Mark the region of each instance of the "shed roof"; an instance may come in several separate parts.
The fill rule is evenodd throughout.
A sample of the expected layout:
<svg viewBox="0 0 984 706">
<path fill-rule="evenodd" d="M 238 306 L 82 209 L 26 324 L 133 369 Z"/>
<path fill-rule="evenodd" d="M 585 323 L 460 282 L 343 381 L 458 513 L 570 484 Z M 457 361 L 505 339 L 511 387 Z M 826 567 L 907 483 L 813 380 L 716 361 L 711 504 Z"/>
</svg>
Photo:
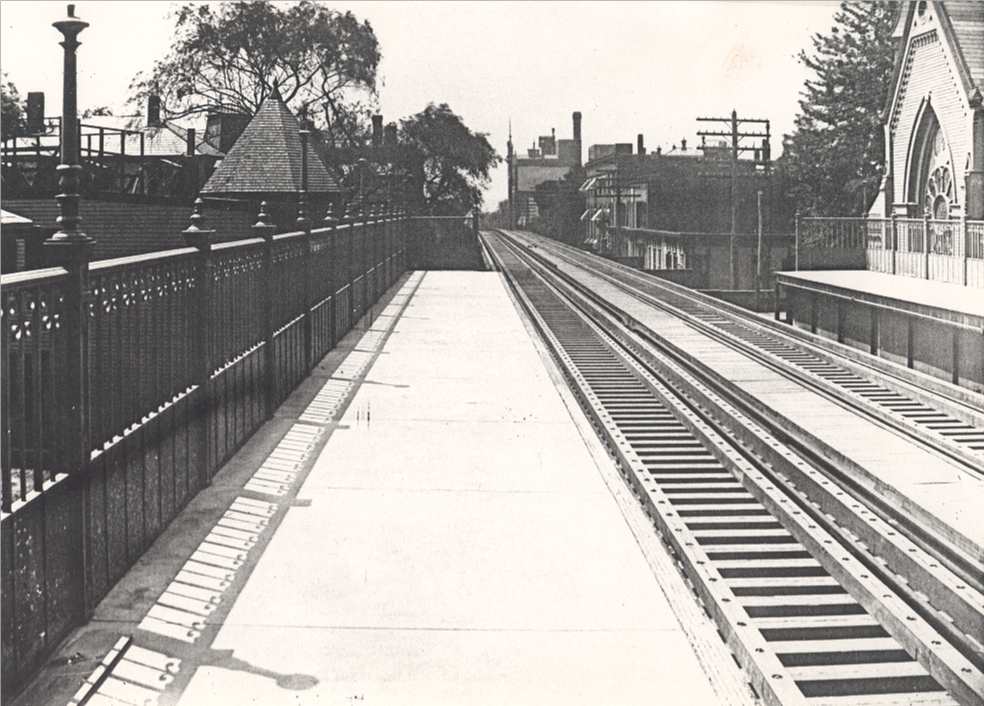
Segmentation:
<svg viewBox="0 0 984 706">
<path fill-rule="evenodd" d="M 203 188 L 202 193 L 219 194 L 296 193 L 301 190 L 301 155 L 300 124 L 279 96 L 274 95 L 265 100 L 226 156 L 219 164 Z M 308 173 L 308 191 L 314 193 L 338 192 L 340 189 L 309 141 L 307 147 Z"/>
</svg>

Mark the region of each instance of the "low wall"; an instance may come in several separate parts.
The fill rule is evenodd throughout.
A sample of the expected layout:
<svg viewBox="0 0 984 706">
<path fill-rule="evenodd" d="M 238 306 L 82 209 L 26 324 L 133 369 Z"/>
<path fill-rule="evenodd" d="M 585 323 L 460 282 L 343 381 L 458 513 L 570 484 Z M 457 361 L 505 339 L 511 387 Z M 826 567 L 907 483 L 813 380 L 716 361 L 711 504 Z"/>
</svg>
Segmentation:
<svg viewBox="0 0 984 706">
<path fill-rule="evenodd" d="M 181 233 L 189 224 L 192 207 L 184 204 L 155 204 L 81 199 L 80 212 L 83 219 L 82 230 L 96 241 L 93 252 L 93 260 L 107 259 L 176 248 L 185 246 Z M 207 201 L 203 210 L 208 227 L 216 230 L 215 241 L 222 242 L 238 239 L 249 233 L 249 227 L 257 218 L 245 205 Z M 57 203 L 52 199 L 10 199 L 3 202 L 4 209 L 33 220 L 40 227 L 54 229 L 59 213 Z"/>
<path fill-rule="evenodd" d="M 975 330 L 943 319 L 934 320 L 898 309 L 884 309 L 857 298 L 847 298 L 807 291 L 783 285 L 784 298 L 781 306 L 786 312 L 786 319 L 798 327 L 899 364 L 979 392 L 984 392 L 984 339 L 979 328 Z"/>
</svg>

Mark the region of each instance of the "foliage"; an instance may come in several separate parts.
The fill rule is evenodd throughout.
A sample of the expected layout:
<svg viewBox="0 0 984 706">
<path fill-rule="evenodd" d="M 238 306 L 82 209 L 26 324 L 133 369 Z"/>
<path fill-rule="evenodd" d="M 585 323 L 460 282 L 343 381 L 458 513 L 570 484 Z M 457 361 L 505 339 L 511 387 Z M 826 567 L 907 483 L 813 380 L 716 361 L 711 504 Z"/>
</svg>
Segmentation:
<svg viewBox="0 0 984 706">
<path fill-rule="evenodd" d="M 431 104 L 422 111 L 401 121 L 399 128 L 400 141 L 408 153 L 408 159 L 415 203 L 410 206 L 418 212 L 436 215 L 457 215 L 479 208 L 482 203 L 482 187 L 490 180 L 490 170 L 501 159 L 489 142 L 486 134 L 473 132 L 447 104 Z"/>
<path fill-rule="evenodd" d="M 834 25 L 829 33 L 813 35 L 811 52 L 801 51 L 798 60 L 815 74 L 806 81 L 800 98 L 800 112 L 796 119 L 794 133 L 784 137 L 784 152 L 776 165 L 788 183 L 787 195 L 802 213 L 821 215 L 851 215 L 864 214 L 876 196 L 882 174 L 884 150 L 881 114 L 891 86 L 894 57 L 892 34 L 898 3 L 844 0 L 834 17 Z"/>
<path fill-rule="evenodd" d="M 0 114 L 0 128 L 2 128 L 2 139 L 5 140 L 20 133 L 24 127 L 25 113 L 20 95 L 15 85 L 7 79 L 7 75 L 3 74 L 0 86 L 0 103 L 2 103 L 2 114 Z"/>
<path fill-rule="evenodd" d="M 95 117 L 113 116 L 114 114 L 111 108 L 107 106 L 96 106 L 98 107 L 88 108 L 84 110 L 81 116 L 82 119 L 89 119 Z"/>
<path fill-rule="evenodd" d="M 361 22 L 350 12 L 340 13 L 308 0 L 281 6 L 265 0 L 253 0 L 248 2 L 188 3 L 175 10 L 174 40 L 166 57 L 156 63 L 149 75 L 138 74 L 131 85 L 131 102 L 141 107 L 149 94 L 161 95 L 163 116 L 173 118 L 212 111 L 253 114 L 267 97 L 277 92 L 295 112 L 302 112 L 312 105 L 311 118 L 318 119 L 323 111 L 330 139 L 341 139 L 360 122 L 349 114 L 365 111 L 357 96 L 373 96 L 380 53 L 377 39 L 369 22 Z"/>
<path fill-rule="evenodd" d="M 534 196 L 539 214 L 535 222 L 530 224 L 530 229 L 549 237 L 576 245 L 580 244 L 583 228 L 579 219 L 585 208 L 585 199 L 579 188 L 583 176 L 581 170 L 572 170 L 560 180 L 543 182 L 536 187 Z"/>
</svg>

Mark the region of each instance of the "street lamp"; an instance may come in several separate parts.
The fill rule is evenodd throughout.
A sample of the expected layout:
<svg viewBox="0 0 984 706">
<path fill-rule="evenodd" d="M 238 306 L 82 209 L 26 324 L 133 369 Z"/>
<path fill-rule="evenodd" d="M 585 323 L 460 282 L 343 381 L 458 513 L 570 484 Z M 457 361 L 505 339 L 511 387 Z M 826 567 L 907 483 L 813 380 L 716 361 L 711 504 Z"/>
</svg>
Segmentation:
<svg viewBox="0 0 984 706">
<path fill-rule="evenodd" d="M 70 3 L 67 7 L 67 17 L 52 24 L 65 37 L 60 44 L 64 47 L 63 70 L 63 100 L 60 148 L 61 158 L 57 170 L 59 177 L 59 193 L 55 198 L 58 203 L 60 215 L 57 219 L 59 229 L 48 242 L 86 242 L 90 240 L 79 228 L 79 184 L 82 168 L 79 162 L 79 143 L 77 109 L 77 74 L 76 51 L 80 44 L 77 37 L 90 24 L 74 16 L 75 5 Z"/>
</svg>

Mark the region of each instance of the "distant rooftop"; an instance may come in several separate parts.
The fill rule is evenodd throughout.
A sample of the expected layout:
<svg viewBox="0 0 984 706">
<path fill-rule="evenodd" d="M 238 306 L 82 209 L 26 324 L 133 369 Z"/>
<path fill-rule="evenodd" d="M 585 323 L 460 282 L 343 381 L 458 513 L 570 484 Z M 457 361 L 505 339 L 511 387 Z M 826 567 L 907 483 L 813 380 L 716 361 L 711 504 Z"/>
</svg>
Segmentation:
<svg viewBox="0 0 984 706">
<path fill-rule="evenodd" d="M 300 124 L 278 95 L 267 98 L 202 189 L 202 194 L 298 193 L 301 188 L 301 153 Z M 332 193 L 341 191 L 337 183 L 328 171 L 309 139 L 307 147 L 308 175 L 308 191 L 315 193 Z"/>
</svg>

